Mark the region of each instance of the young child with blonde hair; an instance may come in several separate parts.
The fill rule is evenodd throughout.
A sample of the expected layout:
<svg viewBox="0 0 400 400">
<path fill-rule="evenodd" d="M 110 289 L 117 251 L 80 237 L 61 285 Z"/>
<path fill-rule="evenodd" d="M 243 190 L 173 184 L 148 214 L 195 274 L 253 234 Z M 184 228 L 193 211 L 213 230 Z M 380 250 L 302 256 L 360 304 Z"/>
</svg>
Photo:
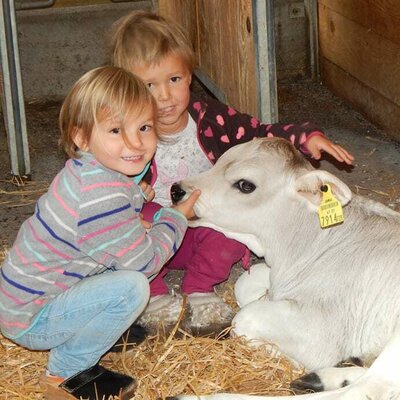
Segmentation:
<svg viewBox="0 0 400 400">
<path fill-rule="evenodd" d="M 323 150 L 340 161 L 351 164 L 353 158 L 346 150 L 327 139 L 320 130 L 308 122 L 301 125 L 285 124 L 265 124 L 216 100 L 197 97 L 189 90 L 195 65 L 195 57 L 190 43 L 184 31 L 174 22 L 154 13 L 143 11 L 135 11 L 118 20 L 114 27 L 111 42 L 111 62 L 136 74 L 146 83 L 157 104 L 157 125 L 159 136 L 156 154 L 151 167 L 143 179 L 155 189 L 155 203 L 146 203 L 143 210 L 144 217 L 149 219 L 159 206 L 169 204 L 171 185 L 175 182 L 209 169 L 226 150 L 235 145 L 251 140 L 256 137 L 277 136 L 287 138 L 304 153 L 319 159 Z M 233 310 L 214 293 L 214 286 L 228 279 L 233 264 L 248 255 L 245 246 L 211 229 L 205 228 L 189 228 L 179 250 L 151 284 L 151 297 L 149 305 L 138 322 L 151 329 L 162 320 L 165 325 L 173 325 L 178 317 L 182 301 L 180 296 L 169 293 L 164 278 L 169 269 L 184 269 L 181 291 L 188 295 L 190 314 L 183 327 L 195 334 L 217 333 L 232 322 Z"/>
<path fill-rule="evenodd" d="M 157 140 L 155 125 L 156 104 L 146 86 L 130 72 L 117 67 L 101 67 L 88 72 L 75 83 L 64 101 L 60 114 L 61 143 L 70 158 L 52 182 L 47 192 L 37 202 L 34 214 L 22 224 L 15 242 L 1 267 L 0 284 L 0 327 L 3 335 L 18 344 L 32 350 L 50 350 L 46 372 L 41 379 L 47 399 L 106 398 L 119 395 L 121 399 L 131 399 L 136 385 L 132 377 L 112 371 L 98 365 L 98 361 L 117 341 L 142 312 L 149 300 L 149 283 L 180 245 L 187 227 L 187 218 L 193 216 L 192 207 L 199 193 L 182 204 L 173 208 L 160 208 L 151 226 L 142 223 L 140 213 L 143 202 L 143 192 L 132 177 L 139 179 L 155 152 Z"/>
</svg>

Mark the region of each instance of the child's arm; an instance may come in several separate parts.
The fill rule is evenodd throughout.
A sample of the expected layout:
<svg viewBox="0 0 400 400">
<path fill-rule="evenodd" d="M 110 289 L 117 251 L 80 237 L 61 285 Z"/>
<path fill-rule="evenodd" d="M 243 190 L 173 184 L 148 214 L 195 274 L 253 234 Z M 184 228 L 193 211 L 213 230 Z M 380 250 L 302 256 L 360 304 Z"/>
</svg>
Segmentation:
<svg viewBox="0 0 400 400">
<path fill-rule="evenodd" d="M 324 136 L 316 135 L 317 136 L 312 136 L 307 139 L 303 146 L 303 152 L 309 152 L 312 157 L 316 159 L 320 159 L 322 151 L 326 152 L 331 155 L 339 161 L 351 165 L 354 159 L 354 157 L 345 149 L 341 146 L 333 143 L 329 139 Z"/>
<path fill-rule="evenodd" d="M 199 190 L 195 190 L 190 196 L 187 200 L 183 201 L 177 205 L 172 205 L 170 208 L 175 209 L 184 215 L 188 219 L 194 218 L 195 214 L 193 208 L 194 204 L 200 195 L 200 191 Z M 151 223 L 143 219 L 142 215 L 140 215 L 142 225 L 145 229 L 149 229 L 153 226 L 152 225 Z"/>
<path fill-rule="evenodd" d="M 318 159 L 321 157 L 321 152 L 325 151 L 341 162 L 344 162 L 351 165 L 354 158 L 349 152 L 339 145 L 336 145 L 327 138 L 319 128 L 310 123 L 305 123 L 300 125 L 288 124 L 263 124 L 259 122 L 258 131 L 253 132 L 257 137 L 276 136 L 285 138 L 290 141 L 301 151 L 305 154 L 310 154 L 313 158 Z"/>
<path fill-rule="evenodd" d="M 206 113 L 205 114 L 210 122 L 210 129 L 214 130 L 222 129 L 226 135 L 225 141 L 227 149 L 237 144 L 249 141 L 256 137 L 281 137 L 290 141 L 301 151 L 306 154 L 310 154 L 314 158 L 319 159 L 322 151 L 329 153 L 339 161 L 351 164 L 354 158 L 349 152 L 342 147 L 333 143 L 325 137 L 322 131 L 314 125 L 308 122 L 301 124 L 283 124 L 279 123 L 271 124 L 265 124 L 247 114 L 243 114 L 232 108 L 214 99 L 207 99 Z"/>
<path fill-rule="evenodd" d="M 187 228 L 187 216 L 192 215 L 192 209 L 198 195 L 194 195 L 180 208 L 176 210 L 171 208 L 163 208 L 157 214 L 150 229 L 146 230 L 143 226 L 140 219 L 140 212 L 143 200 L 138 187 L 131 181 L 121 186 L 113 185 L 111 194 L 106 184 L 100 185 L 94 185 L 92 176 L 92 191 L 84 191 L 88 198 L 84 201 L 90 203 L 91 207 L 81 207 L 78 222 L 78 236 L 77 241 L 83 257 L 87 255 L 98 263 L 98 268 L 123 269 L 139 270 L 149 277 L 155 275 L 180 246 Z"/>
</svg>

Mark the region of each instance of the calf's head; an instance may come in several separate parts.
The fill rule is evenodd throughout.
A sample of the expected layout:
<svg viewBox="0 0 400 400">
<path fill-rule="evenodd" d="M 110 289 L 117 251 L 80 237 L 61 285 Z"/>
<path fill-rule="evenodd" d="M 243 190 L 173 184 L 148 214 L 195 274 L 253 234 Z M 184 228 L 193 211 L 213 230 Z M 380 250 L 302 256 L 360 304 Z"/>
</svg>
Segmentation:
<svg viewBox="0 0 400 400">
<path fill-rule="evenodd" d="M 190 226 L 206 226 L 222 232 L 227 236 L 242 242 L 259 256 L 264 256 L 263 231 L 276 225 L 285 213 L 279 212 L 290 204 L 299 204 L 310 212 L 316 212 L 322 198 L 321 186 L 329 182 L 336 198 L 344 205 L 351 200 L 351 191 L 343 182 L 328 172 L 314 169 L 294 147 L 288 140 L 276 138 L 263 138 L 235 146 L 225 153 L 209 171 L 174 184 L 171 190 L 171 195 L 174 202 L 178 202 L 183 199 L 196 188 L 201 189 L 201 195 L 194 207 L 197 219 L 190 222 Z"/>
</svg>

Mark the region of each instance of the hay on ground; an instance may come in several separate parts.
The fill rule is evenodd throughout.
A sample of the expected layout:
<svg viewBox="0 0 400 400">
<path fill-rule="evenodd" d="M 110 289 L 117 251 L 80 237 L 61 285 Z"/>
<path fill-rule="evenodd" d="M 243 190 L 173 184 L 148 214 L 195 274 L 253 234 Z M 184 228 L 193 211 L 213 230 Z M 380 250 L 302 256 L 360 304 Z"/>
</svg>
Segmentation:
<svg viewBox="0 0 400 400">
<path fill-rule="evenodd" d="M 161 333 L 146 340 L 129 353 L 124 352 L 118 358 L 103 360 L 101 364 L 111 369 L 134 376 L 137 380 L 138 386 L 134 400 L 151 400 L 184 393 L 193 394 L 205 394 L 222 391 L 257 394 L 282 395 L 290 394 L 289 382 L 299 376 L 301 371 L 294 371 L 289 361 L 268 352 L 266 347 L 254 348 L 240 338 L 217 339 L 193 337 L 179 329 L 178 325 L 168 338 Z M 0 335 L 0 400 L 24 400 L 43 399 L 43 391 L 39 385 L 39 379 L 46 367 L 48 352 L 30 351 L 17 345 Z M 227 292 L 222 295 L 227 300 L 234 300 L 231 291 L 232 287 L 228 285 Z M 0 263 L 5 256 L 6 248 L 0 250 Z"/>
<path fill-rule="evenodd" d="M 114 360 L 101 361 L 105 367 L 131 375 L 137 379 L 138 387 L 134 400 L 150 400 L 183 393 L 198 394 L 205 394 L 224 391 L 255 394 L 290 395 L 289 382 L 300 375 L 300 371 L 294 371 L 288 360 L 270 354 L 265 347 L 253 348 L 238 337 L 223 340 L 193 337 L 180 330 L 181 338 L 172 338 L 165 340 L 162 335 L 151 337 L 128 353 L 124 353 Z M 43 399 L 43 392 L 38 383 L 40 376 L 45 369 L 48 352 L 28 351 L 0 336 L 0 399 L 8 400 Z"/>
</svg>

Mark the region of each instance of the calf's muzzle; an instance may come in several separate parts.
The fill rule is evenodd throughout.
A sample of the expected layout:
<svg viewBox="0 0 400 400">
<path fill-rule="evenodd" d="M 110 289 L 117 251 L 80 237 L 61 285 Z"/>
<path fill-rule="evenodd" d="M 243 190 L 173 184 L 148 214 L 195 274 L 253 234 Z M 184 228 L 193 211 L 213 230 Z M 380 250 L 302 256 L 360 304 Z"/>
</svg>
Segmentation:
<svg viewBox="0 0 400 400">
<path fill-rule="evenodd" d="M 186 194 L 185 189 L 184 191 L 178 183 L 174 183 L 171 188 L 170 191 L 171 198 L 173 203 L 176 204 L 180 202 Z"/>
</svg>

